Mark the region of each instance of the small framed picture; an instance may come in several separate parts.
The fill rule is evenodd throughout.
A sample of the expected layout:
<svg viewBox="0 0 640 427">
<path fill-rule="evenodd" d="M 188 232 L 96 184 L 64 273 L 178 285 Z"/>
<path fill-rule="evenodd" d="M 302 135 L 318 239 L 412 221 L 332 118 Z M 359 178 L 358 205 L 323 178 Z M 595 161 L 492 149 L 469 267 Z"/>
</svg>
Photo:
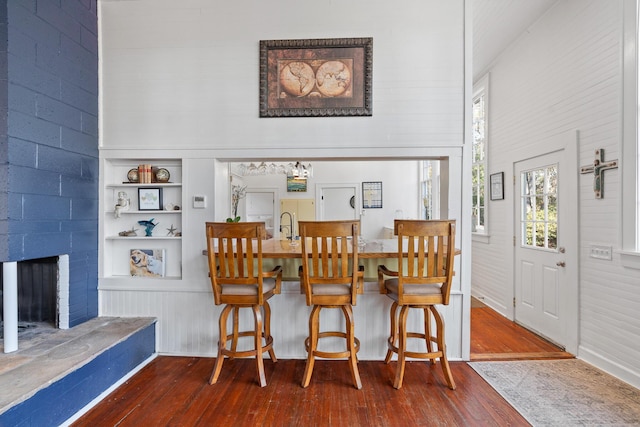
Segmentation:
<svg viewBox="0 0 640 427">
<path fill-rule="evenodd" d="M 130 267 L 130 272 L 131 276 L 146 277 L 165 277 L 165 249 L 130 249 L 130 257 L 129 261 Z"/>
<path fill-rule="evenodd" d="M 163 210 L 162 195 L 162 188 L 138 188 L 138 209 L 143 211 Z"/>
<path fill-rule="evenodd" d="M 504 172 L 495 173 L 490 175 L 490 200 L 504 200 Z"/>
<path fill-rule="evenodd" d="M 301 178 L 289 177 L 288 175 L 287 180 L 287 192 L 306 192 L 307 190 L 307 179 L 305 178 Z"/>
<path fill-rule="evenodd" d="M 363 208 L 382 208 L 382 182 L 363 182 L 362 186 Z"/>
</svg>

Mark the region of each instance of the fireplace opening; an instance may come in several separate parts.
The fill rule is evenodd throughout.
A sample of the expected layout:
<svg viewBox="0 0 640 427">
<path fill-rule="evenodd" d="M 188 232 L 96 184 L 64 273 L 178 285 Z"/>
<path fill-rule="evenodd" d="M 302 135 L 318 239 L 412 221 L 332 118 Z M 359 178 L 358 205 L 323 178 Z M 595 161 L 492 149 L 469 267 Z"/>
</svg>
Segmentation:
<svg viewBox="0 0 640 427">
<path fill-rule="evenodd" d="M 34 324 L 48 324 L 58 328 L 59 270 L 59 256 L 21 261 L 17 263 L 18 297 L 18 316 L 19 330 L 31 327 Z M 2 273 L 0 275 L 0 301 L 2 301 L 2 295 L 4 286 Z M 0 320 L 4 318 L 4 309 L 0 303 Z"/>
</svg>

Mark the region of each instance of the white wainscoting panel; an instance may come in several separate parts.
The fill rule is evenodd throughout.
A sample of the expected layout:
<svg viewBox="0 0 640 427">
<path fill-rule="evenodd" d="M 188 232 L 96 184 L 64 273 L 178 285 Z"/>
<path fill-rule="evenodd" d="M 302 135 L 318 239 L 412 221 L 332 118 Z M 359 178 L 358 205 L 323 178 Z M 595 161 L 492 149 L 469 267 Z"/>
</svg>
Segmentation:
<svg viewBox="0 0 640 427">
<path fill-rule="evenodd" d="M 211 292 L 136 291 L 104 290 L 101 294 L 101 316 L 148 316 L 157 318 L 157 350 L 159 354 L 215 357 L 218 338 L 218 317 L 222 307 L 215 306 Z M 308 334 L 308 318 L 311 308 L 306 306 L 304 295 L 299 292 L 298 282 L 284 282 L 282 294 L 274 296 L 270 301 L 272 312 L 272 333 L 277 357 L 283 359 L 305 359 L 304 339 Z M 390 323 L 389 311 L 392 300 L 377 292 L 377 284 L 367 282 L 367 291 L 362 295 L 358 295 L 357 304 L 354 308 L 355 332 L 361 343 L 361 348 L 358 356 L 360 360 L 383 360 L 386 354 Z M 462 294 L 452 294 L 450 306 L 440 308 L 446 324 L 453 326 L 446 329 L 448 354 L 451 360 L 459 360 L 461 351 L 461 333 L 455 326 L 461 322 Z M 341 310 L 323 309 L 321 316 L 321 328 L 345 328 Z M 408 326 L 417 332 L 422 325 L 422 313 L 413 309 L 409 316 Z M 241 310 L 240 325 L 252 327 L 253 319 L 251 310 Z M 328 342 L 330 348 L 335 343 Z"/>
</svg>

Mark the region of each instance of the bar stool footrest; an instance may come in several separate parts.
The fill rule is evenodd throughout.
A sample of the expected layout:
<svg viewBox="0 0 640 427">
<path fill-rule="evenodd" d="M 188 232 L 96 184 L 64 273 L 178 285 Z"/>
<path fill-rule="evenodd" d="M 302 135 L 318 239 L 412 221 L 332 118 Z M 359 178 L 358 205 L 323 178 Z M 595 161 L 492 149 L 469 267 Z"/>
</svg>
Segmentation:
<svg viewBox="0 0 640 427">
<path fill-rule="evenodd" d="M 345 358 L 349 358 L 351 354 L 350 350 L 332 352 L 328 351 L 314 350 L 313 355 L 318 357 L 332 359 Z M 326 331 L 318 333 L 318 340 L 323 338 L 336 337 L 340 338 L 347 339 L 347 335 L 345 332 L 335 331 Z M 358 338 L 354 336 L 354 345 L 356 353 L 360 350 L 360 342 Z M 305 342 L 305 350 L 309 353 L 310 341 L 310 337 L 306 337 Z"/>
<path fill-rule="evenodd" d="M 245 358 L 253 356 L 257 356 L 258 353 L 256 349 L 242 350 L 232 350 L 224 347 L 221 351 L 222 354 L 227 356 L 231 359 L 236 358 Z M 265 341 L 265 343 L 262 347 L 262 353 L 267 352 L 272 349 L 273 345 L 273 337 L 271 336 L 265 337 L 263 332 L 262 337 Z M 238 337 L 253 337 L 255 332 L 251 331 L 244 331 L 237 334 Z M 227 336 L 227 344 L 231 344 L 234 336 L 235 335 L 231 334 Z"/>
</svg>

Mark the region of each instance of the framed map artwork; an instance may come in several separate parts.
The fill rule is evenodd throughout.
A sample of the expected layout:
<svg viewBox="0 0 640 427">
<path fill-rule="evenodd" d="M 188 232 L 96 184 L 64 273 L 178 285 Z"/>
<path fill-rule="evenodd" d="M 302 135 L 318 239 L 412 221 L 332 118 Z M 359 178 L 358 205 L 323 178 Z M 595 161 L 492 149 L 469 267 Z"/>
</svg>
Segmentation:
<svg viewBox="0 0 640 427">
<path fill-rule="evenodd" d="M 372 116 L 372 38 L 342 38 L 336 39 L 282 40 L 260 40 L 260 117 L 316 117 L 339 116 Z"/>
</svg>

